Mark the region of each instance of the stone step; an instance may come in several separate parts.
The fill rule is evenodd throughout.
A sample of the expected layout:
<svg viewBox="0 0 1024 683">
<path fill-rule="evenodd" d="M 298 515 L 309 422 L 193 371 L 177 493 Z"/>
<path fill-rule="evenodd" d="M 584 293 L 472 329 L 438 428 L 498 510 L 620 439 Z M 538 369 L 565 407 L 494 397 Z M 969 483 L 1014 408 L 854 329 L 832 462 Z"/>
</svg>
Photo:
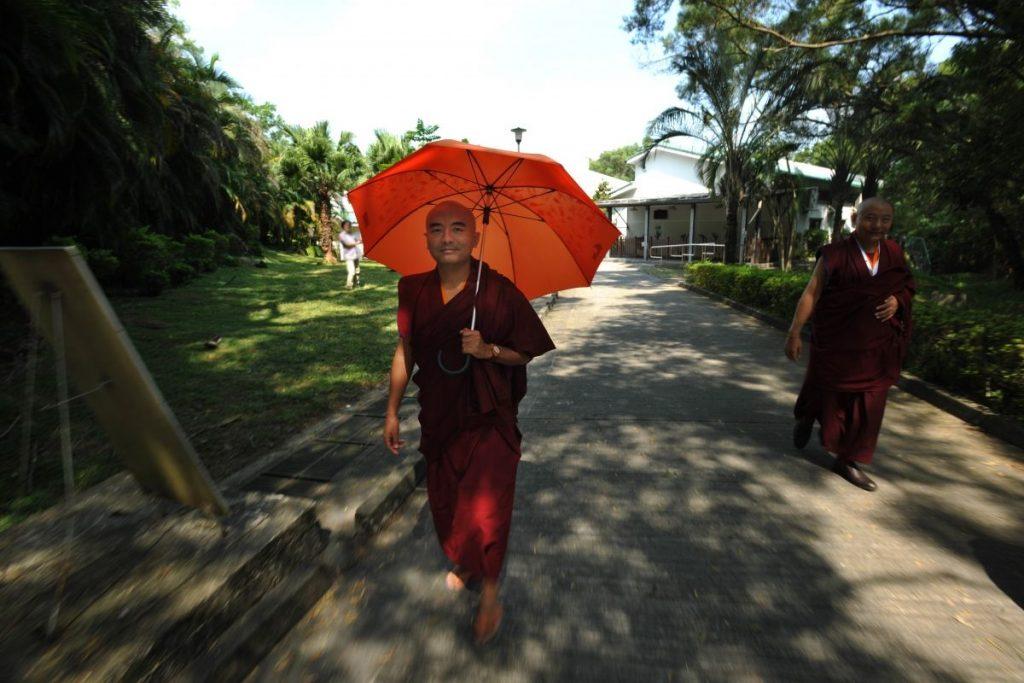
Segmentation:
<svg viewBox="0 0 1024 683">
<path fill-rule="evenodd" d="M 384 408 L 377 400 L 354 405 L 348 419 L 328 421 L 317 435 L 295 441 L 291 450 L 262 461 L 224 491 L 232 513 L 218 520 L 141 493 L 129 477 L 119 477 L 81 495 L 72 506 L 39 514 L 0 539 L 0 605 L 6 618 L 0 626 L 0 664 L 6 678 L 30 681 L 97 680 L 240 680 L 320 597 L 339 573 L 356 562 L 362 546 L 423 478 L 424 467 L 417 453 L 397 458 L 385 450 L 377 435 Z M 44 636 L 56 585 L 65 585 L 55 637 Z M 417 440 L 414 400 L 403 404 L 403 434 L 413 443 Z M 74 519 L 75 533 L 70 547 L 62 544 L 69 521 Z M 268 490 L 267 479 L 280 484 Z"/>
</svg>

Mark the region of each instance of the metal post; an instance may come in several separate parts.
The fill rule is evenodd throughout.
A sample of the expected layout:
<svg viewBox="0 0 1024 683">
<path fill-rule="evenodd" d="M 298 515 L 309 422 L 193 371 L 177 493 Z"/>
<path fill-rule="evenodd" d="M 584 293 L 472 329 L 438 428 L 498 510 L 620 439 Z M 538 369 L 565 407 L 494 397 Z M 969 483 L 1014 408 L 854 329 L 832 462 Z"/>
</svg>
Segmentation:
<svg viewBox="0 0 1024 683">
<path fill-rule="evenodd" d="M 74 493 L 74 480 L 68 399 L 68 392 L 61 295 L 59 291 L 50 293 L 51 315 L 58 395 L 58 410 L 59 414 L 61 451 L 66 505 L 70 506 Z M 64 565 L 54 599 L 54 603 L 47 626 L 47 635 L 52 636 L 56 630 L 63 593 L 71 569 L 71 555 L 74 532 L 74 516 L 68 509 L 64 554 Z"/>
<path fill-rule="evenodd" d="M 19 487 L 22 495 L 30 494 L 32 466 L 31 443 L 35 397 L 36 373 L 39 343 L 39 335 L 35 326 L 39 326 L 43 298 L 46 294 L 40 290 L 37 297 L 32 303 L 33 308 L 30 312 L 29 332 L 30 336 L 26 373 L 26 387 L 25 396 L 22 408 L 22 430 L 20 448 Z"/>
<path fill-rule="evenodd" d="M 695 235 L 696 217 L 697 205 L 695 202 L 690 204 L 689 239 L 690 247 L 688 251 L 689 257 L 687 262 L 692 262 L 693 256 L 693 245 L 695 241 Z"/>
<path fill-rule="evenodd" d="M 739 238 L 737 246 L 737 256 L 739 264 L 744 262 L 744 253 L 746 230 L 746 225 L 747 211 L 746 202 L 739 207 L 740 215 Z"/>
<path fill-rule="evenodd" d="M 645 205 L 644 226 L 644 239 L 643 260 L 649 260 L 650 246 L 650 223 L 651 205 Z"/>
</svg>

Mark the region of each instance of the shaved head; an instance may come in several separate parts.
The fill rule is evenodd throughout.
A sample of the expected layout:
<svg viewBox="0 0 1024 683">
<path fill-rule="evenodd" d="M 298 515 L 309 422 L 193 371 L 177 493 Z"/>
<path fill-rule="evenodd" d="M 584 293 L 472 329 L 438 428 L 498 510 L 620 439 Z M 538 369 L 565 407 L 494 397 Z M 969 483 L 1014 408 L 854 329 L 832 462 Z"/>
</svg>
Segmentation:
<svg viewBox="0 0 1024 683">
<path fill-rule="evenodd" d="M 857 205 L 855 209 L 858 214 L 862 213 L 871 208 L 879 209 L 883 207 L 887 207 L 892 211 L 894 208 L 893 203 L 881 196 L 877 195 L 864 200 Z"/>
<path fill-rule="evenodd" d="M 439 203 L 428 212 L 426 219 L 426 241 L 428 250 L 440 268 L 463 267 L 470 263 L 473 249 L 477 246 L 480 236 L 476 228 L 476 221 L 471 209 L 457 202 L 449 200 Z"/>
<path fill-rule="evenodd" d="M 476 221 L 474 215 L 470 209 L 455 201 L 449 200 L 440 203 L 433 207 L 426 216 L 426 225 L 428 228 L 433 224 L 444 218 L 459 220 L 474 233 L 476 230 Z"/>
<path fill-rule="evenodd" d="M 894 208 L 891 202 L 880 196 L 875 196 L 864 200 L 858 204 L 851 217 L 854 224 L 854 233 L 861 245 L 868 253 L 872 253 L 881 241 L 886 238 L 892 227 L 894 218 Z"/>
</svg>

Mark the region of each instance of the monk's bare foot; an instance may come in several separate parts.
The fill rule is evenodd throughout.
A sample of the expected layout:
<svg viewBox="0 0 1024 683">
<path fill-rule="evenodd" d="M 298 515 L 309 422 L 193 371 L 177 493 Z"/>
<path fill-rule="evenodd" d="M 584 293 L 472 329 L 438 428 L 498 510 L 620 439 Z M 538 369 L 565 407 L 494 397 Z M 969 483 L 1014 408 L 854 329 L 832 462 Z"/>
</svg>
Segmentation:
<svg viewBox="0 0 1024 683">
<path fill-rule="evenodd" d="M 500 629 L 503 616 L 503 608 L 501 604 L 497 603 L 486 605 L 481 601 L 473 627 L 474 637 L 474 641 L 477 646 L 483 646 L 493 641 Z"/>
<path fill-rule="evenodd" d="M 455 592 L 466 589 L 471 577 L 468 571 L 457 566 L 447 573 L 445 582 L 448 590 Z"/>
</svg>

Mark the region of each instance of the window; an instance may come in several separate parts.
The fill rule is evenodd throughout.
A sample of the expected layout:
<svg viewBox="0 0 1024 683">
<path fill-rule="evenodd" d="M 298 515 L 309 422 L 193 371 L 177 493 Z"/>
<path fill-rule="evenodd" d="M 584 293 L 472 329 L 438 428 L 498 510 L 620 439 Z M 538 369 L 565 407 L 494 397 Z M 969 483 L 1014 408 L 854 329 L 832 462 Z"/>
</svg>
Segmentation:
<svg viewBox="0 0 1024 683">
<path fill-rule="evenodd" d="M 816 230 L 820 230 L 822 225 L 822 218 L 810 218 L 809 221 L 809 230 L 813 231 Z"/>
<path fill-rule="evenodd" d="M 658 220 L 668 220 L 668 209 L 655 209 L 652 214 L 653 219 Z"/>
</svg>

